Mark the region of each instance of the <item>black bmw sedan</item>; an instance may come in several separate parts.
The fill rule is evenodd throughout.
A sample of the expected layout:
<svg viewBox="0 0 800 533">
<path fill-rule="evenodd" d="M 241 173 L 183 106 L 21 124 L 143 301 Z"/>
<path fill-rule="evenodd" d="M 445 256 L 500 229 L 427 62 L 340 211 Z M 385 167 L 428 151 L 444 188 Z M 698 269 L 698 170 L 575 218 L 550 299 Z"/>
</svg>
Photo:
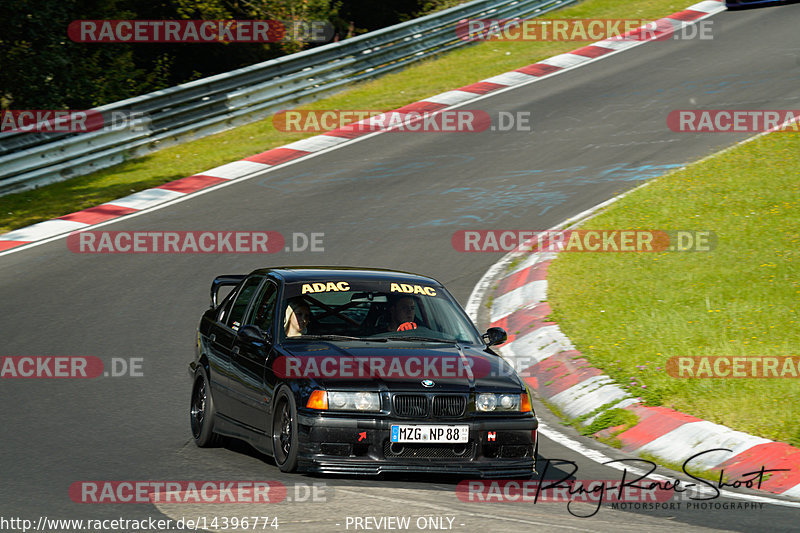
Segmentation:
<svg viewBox="0 0 800 533">
<path fill-rule="evenodd" d="M 211 285 L 211 308 L 204 313 L 198 329 L 195 356 L 188 368 L 193 381 L 191 397 L 191 427 L 195 442 L 202 447 L 216 445 L 221 435 L 241 439 L 273 458 L 282 471 L 375 475 L 387 472 L 447 473 L 496 478 L 529 477 L 534 471 L 538 422 L 533 411 L 528 390 L 513 368 L 490 348 L 506 341 L 506 331 L 492 327 L 482 336 L 453 297 L 435 279 L 408 273 L 375 269 L 299 267 L 261 269 L 246 275 L 218 276 Z M 218 302 L 222 287 L 231 291 Z"/>
</svg>

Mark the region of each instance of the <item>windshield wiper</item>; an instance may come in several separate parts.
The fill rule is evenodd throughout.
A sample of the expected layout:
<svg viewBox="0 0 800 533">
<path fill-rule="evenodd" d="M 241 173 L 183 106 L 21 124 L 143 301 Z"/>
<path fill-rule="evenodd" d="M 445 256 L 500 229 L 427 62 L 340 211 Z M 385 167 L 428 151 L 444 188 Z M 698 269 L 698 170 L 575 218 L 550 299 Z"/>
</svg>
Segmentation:
<svg viewBox="0 0 800 533">
<path fill-rule="evenodd" d="M 446 343 L 451 344 L 457 342 L 455 339 L 443 339 L 427 337 L 419 336 L 402 336 L 400 337 L 391 337 L 392 340 L 415 341 L 422 341 L 442 343 Z"/>
<path fill-rule="evenodd" d="M 294 337 L 287 337 L 287 340 L 295 339 L 296 340 L 353 340 L 369 342 L 387 342 L 387 338 L 379 338 L 361 337 L 331 334 L 330 334 L 328 335 L 305 335 Z"/>
</svg>

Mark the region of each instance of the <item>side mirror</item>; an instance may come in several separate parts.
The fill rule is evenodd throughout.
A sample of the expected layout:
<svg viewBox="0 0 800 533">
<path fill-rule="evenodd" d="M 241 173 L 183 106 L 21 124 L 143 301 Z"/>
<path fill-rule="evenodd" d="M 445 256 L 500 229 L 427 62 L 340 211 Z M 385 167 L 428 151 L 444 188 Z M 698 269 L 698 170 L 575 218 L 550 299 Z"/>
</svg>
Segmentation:
<svg viewBox="0 0 800 533">
<path fill-rule="evenodd" d="M 238 332 L 238 336 L 244 340 L 257 343 L 262 343 L 268 340 L 265 332 L 258 327 L 254 325 L 244 325 Z"/>
<path fill-rule="evenodd" d="M 486 333 L 481 337 L 488 346 L 492 346 L 502 344 L 507 341 L 507 335 L 506 331 L 502 328 L 498 327 L 493 327 L 488 329 Z"/>
</svg>

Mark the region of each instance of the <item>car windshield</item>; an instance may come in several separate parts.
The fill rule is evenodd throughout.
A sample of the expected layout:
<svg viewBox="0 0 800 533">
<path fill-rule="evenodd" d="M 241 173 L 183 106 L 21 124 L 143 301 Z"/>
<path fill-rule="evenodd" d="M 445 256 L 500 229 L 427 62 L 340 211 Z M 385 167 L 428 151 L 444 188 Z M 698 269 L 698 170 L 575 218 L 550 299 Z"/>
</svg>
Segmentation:
<svg viewBox="0 0 800 533">
<path fill-rule="evenodd" d="M 419 342 L 436 342 L 481 344 L 480 337 L 471 322 L 454 299 L 442 286 L 422 283 L 404 283 L 387 280 L 352 280 L 334 278 L 327 280 L 286 283 L 281 307 L 284 338 L 293 339 L 367 340 L 371 341 L 404 340 Z"/>
</svg>

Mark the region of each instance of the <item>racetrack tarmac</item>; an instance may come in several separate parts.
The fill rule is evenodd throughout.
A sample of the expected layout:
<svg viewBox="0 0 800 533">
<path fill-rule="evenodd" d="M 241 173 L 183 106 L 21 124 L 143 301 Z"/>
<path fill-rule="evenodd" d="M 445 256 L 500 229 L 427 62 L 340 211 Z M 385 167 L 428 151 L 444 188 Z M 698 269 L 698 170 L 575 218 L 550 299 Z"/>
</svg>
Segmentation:
<svg viewBox="0 0 800 533">
<path fill-rule="evenodd" d="M 464 106 L 494 112 L 531 112 L 532 132 L 434 133 L 388 132 L 300 161 L 165 208 L 109 224 L 102 229 L 111 231 L 236 230 L 324 233 L 324 252 L 280 252 L 273 255 L 76 254 L 61 239 L 0 258 L 0 335 L 3 355 L 84 355 L 100 357 L 109 369 L 113 358 L 142 358 L 142 376 L 87 379 L 2 379 L 0 517 L 115 518 L 276 515 L 283 531 L 353 531 L 346 517 L 367 516 L 453 517 L 452 529 L 509 531 L 532 528 L 577 531 L 757 530 L 788 531 L 797 528 L 799 508 L 768 505 L 754 509 L 616 511 L 605 506 L 591 518 L 574 517 L 563 503 L 466 503 L 456 497 L 457 478 L 391 477 L 377 480 L 281 474 L 268 459 L 239 444 L 208 450 L 193 446 L 188 421 L 190 382 L 187 372 L 200 315 L 208 307 L 208 290 L 212 277 L 276 265 L 354 265 L 408 270 L 436 277 L 464 304 L 474 285 L 501 254 L 456 252 L 450 242 L 454 231 L 468 229 L 518 229 L 543 230 L 643 182 L 747 138 L 750 134 L 675 133 L 667 129 L 666 118 L 671 110 L 692 108 L 797 109 L 800 98 L 800 5 L 714 15 L 714 40 L 651 42 L 589 65 Z M 84 480 L 232 480 L 238 479 L 277 480 L 287 484 L 325 482 L 326 502 L 286 502 L 264 506 L 167 504 L 79 504 L 69 499 L 70 484 Z M 575 461 L 579 479 L 620 479 L 621 471 L 598 464 L 544 437 L 539 447 L 543 458 Z M 598 446 L 568 429 L 563 431 L 591 448 Z M 536 411 L 553 427 L 554 418 L 540 405 Z M 625 457 L 615 450 L 601 447 L 608 456 Z"/>
</svg>

